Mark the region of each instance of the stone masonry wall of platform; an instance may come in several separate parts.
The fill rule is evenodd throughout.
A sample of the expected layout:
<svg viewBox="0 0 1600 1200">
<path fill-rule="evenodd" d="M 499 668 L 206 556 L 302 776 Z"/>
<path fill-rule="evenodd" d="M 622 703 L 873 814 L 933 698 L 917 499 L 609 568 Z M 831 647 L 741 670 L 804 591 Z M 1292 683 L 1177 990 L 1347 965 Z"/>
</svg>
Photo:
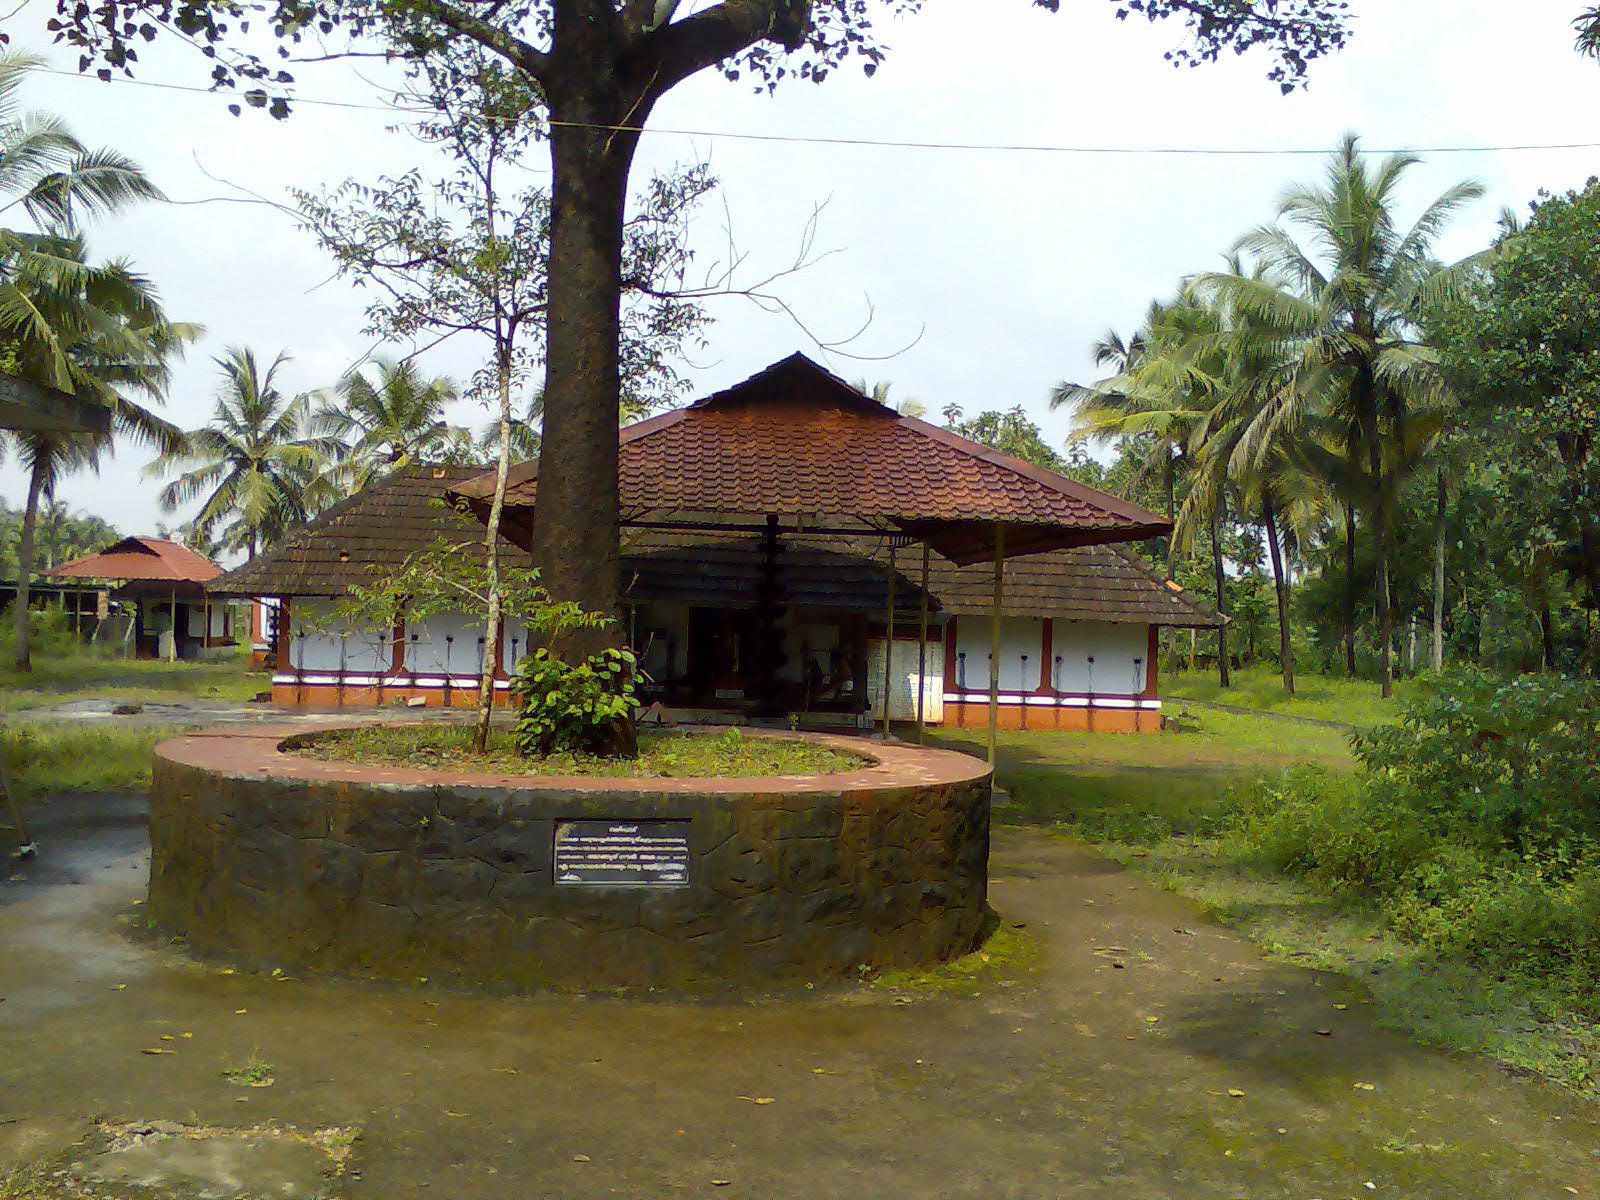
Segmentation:
<svg viewBox="0 0 1600 1200">
<path fill-rule="evenodd" d="M 157 927 L 184 938 L 195 952 L 259 968 L 312 969 L 413 981 L 420 977 L 495 989 L 743 986 L 851 975 L 861 966 L 903 967 L 940 961 L 972 950 L 985 920 L 990 788 L 987 765 L 953 752 L 814 735 L 821 741 L 876 757 L 874 765 L 833 775 L 742 779 L 623 779 L 475 776 L 314 760 L 280 751 L 289 729 L 184 736 L 157 747 L 151 814 L 152 860 L 147 912 Z M 682 887 L 575 886 L 556 882 L 551 858 L 558 821 L 686 821 L 690 874 Z"/>
</svg>

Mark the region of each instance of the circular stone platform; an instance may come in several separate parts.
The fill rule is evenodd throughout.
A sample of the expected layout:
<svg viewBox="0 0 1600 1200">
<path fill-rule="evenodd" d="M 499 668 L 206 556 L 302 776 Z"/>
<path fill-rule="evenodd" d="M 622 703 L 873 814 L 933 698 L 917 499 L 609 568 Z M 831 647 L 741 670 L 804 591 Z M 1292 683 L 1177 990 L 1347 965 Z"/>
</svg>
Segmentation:
<svg viewBox="0 0 1600 1200">
<path fill-rule="evenodd" d="M 974 948 L 986 911 L 990 770 L 983 762 L 959 753 L 825 735 L 795 735 L 875 759 L 873 766 L 826 775 L 712 779 L 650 779 L 483 775 L 322 761 L 282 751 L 304 727 L 196 734 L 164 742 L 154 753 L 148 915 L 158 927 L 187 939 L 194 950 L 259 967 L 299 967 L 413 980 L 423 976 L 494 988 L 745 985 L 853 974 L 859 967 L 903 967 L 947 959 Z"/>
</svg>

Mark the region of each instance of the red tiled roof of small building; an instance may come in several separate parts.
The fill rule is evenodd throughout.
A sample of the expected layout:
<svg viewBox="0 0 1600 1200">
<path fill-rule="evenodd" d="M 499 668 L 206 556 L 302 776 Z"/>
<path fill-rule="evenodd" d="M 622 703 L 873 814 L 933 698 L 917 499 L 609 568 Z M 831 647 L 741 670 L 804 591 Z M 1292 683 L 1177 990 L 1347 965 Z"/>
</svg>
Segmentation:
<svg viewBox="0 0 1600 1200">
<path fill-rule="evenodd" d="M 993 553 L 994 526 L 1004 524 L 1008 555 L 1165 535 L 1171 525 L 1153 512 L 900 413 L 867 397 L 798 353 L 723 392 L 621 430 L 619 452 L 620 504 L 624 511 L 709 512 L 884 523 L 924 539 L 956 563 L 974 563 Z M 525 545 L 537 480 L 530 462 L 513 469 L 507 493 L 507 535 Z M 492 472 L 458 486 L 455 493 L 481 506 L 494 489 Z"/>
<path fill-rule="evenodd" d="M 47 577 L 115 581 L 155 581 L 181 583 L 204 583 L 222 574 L 222 568 L 210 559 L 179 543 L 168 540 L 143 537 L 128 537 L 100 551 L 71 560 L 44 573 Z"/>
</svg>

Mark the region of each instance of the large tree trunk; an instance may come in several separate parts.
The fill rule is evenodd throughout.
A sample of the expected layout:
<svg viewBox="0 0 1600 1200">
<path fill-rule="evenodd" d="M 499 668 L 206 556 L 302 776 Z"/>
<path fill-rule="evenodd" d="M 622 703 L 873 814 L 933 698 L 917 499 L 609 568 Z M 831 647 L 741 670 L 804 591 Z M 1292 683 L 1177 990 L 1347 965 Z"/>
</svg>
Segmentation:
<svg viewBox="0 0 1600 1200">
<path fill-rule="evenodd" d="M 1230 668 L 1226 630 L 1227 624 L 1226 581 L 1221 539 L 1222 512 L 1227 501 L 1220 498 L 1212 508 L 1210 518 L 1210 529 L 1215 583 L 1217 596 L 1217 609 L 1221 620 L 1217 629 L 1217 642 L 1219 683 L 1224 689 L 1231 686 Z"/>
<path fill-rule="evenodd" d="M 1446 522 L 1448 495 L 1445 471 L 1441 465 L 1437 473 L 1436 496 L 1436 525 L 1435 529 L 1431 666 L 1434 672 L 1442 672 L 1444 660 L 1443 647 L 1443 627 L 1445 604 L 1446 566 Z"/>
<path fill-rule="evenodd" d="M 533 528 L 533 554 L 543 585 L 555 599 L 575 601 L 587 610 L 618 619 L 620 611 L 618 452 L 620 268 L 628 170 L 636 135 L 556 123 L 551 132 L 553 173 L 545 405 Z M 607 126 L 620 124 L 623 113 L 588 96 L 565 98 L 551 88 L 551 120 Z M 592 652 L 618 636 L 619 623 L 597 635 L 575 635 L 571 649 Z"/>
<path fill-rule="evenodd" d="M 1290 615 L 1290 587 L 1284 568 L 1275 512 L 1270 496 L 1263 498 L 1263 518 L 1268 538 L 1269 552 L 1273 572 L 1277 603 L 1282 676 L 1285 693 L 1293 694 L 1295 690 L 1294 669 Z"/>
<path fill-rule="evenodd" d="M 512 361 L 510 342 L 504 342 L 495 348 L 499 409 L 497 471 L 495 489 L 486 526 L 485 547 L 487 589 L 484 643 L 481 663 L 477 718 L 473 736 L 473 750 L 481 755 L 487 750 L 494 700 L 494 685 L 500 662 L 502 619 L 502 593 L 498 547 L 510 462 Z"/>
<path fill-rule="evenodd" d="M 39 505 L 44 489 L 46 470 L 42 452 L 36 459 L 31 471 L 25 508 L 20 528 L 17 549 L 18 575 L 13 614 L 14 626 L 14 666 L 18 671 L 31 672 L 31 653 L 29 619 L 31 576 L 33 569 L 35 532 Z"/>
</svg>

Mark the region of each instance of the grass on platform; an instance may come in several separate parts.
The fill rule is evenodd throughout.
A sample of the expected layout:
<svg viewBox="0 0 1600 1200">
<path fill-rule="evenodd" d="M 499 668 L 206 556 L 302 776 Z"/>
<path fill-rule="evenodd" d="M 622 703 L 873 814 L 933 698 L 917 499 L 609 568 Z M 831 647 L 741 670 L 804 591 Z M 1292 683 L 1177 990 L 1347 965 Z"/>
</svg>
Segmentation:
<svg viewBox="0 0 1600 1200">
<path fill-rule="evenodd" d="M 1296 677 L 1296 691 L 1291 695 L 1284 691 L 1281 675 L 1273 665 L 1257 665 L 1232 672 L 1230 688 L 1221 688 L 1216 672 L 1182 672 L 1162 678 L 1161 689 L 1169 709 L 1180 707 L 1186 698 L 1357 726 L 1370 726 L 1393 720 L 1404 702 L 1415 695 L 1419 685 L 1415 678 L 1397 681 L 1392 698 L 1383 700 L 1379 684 L 1372 680 L 1305 674 Z"/>
<path fill-rule="evenodd" d="M 111 657 L 79 652 L 68 654 L 35 654 L 32 672 L 18 672 L 7 658 L 0 666 L 0 712 L 27 710 L 80 699 L 111 699 L 127 703 L 197 700 L 247 701 L 269 687 L 267 674 L 251 670 L 244 656 L 205 662 L 169 662 Z"/>
<path fill-rule="evenodd" d="M 470 725 L 425 725 L 373 726 L 335 731 L 305 739 L 293 752 L 322 760 L 513 775 L 688 778 L 826 774 L 857 769 L 872 760 L 799 738 L 746 736 L 737 730 L 716 733 L 640 732 L 640 756 L 628 760 L 568 754 L 526 759 L 518 754 L 509 730 L 492 729 L 488 751 L 481 756 L 472 752 Z"/>
</svg>

